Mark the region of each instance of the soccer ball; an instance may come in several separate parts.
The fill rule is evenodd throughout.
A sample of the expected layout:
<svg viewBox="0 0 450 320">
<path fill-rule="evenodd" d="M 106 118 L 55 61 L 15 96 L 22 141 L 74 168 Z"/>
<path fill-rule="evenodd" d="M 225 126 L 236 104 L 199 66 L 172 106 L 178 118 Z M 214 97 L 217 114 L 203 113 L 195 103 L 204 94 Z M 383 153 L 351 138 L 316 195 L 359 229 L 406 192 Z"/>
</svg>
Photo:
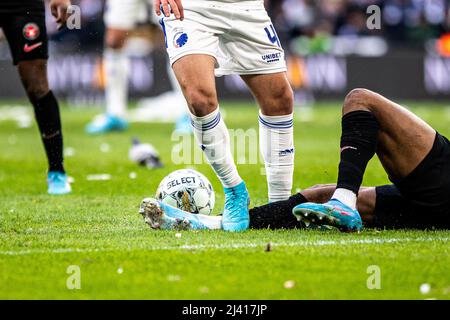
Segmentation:
<svg viewBox="0 0 450 320">
<path fill-rule="evenodd" d="M 181 169 L 173 172 L 164 178 L 159 185 L 156 195 L 156 199 L 166 204 L 194 214 L 201 214 L 210 215 L 214 207 L 215 201 L 215 193 L 209 180 L 203 175 L 195 170 L 187 169 Z"/>
</svg>

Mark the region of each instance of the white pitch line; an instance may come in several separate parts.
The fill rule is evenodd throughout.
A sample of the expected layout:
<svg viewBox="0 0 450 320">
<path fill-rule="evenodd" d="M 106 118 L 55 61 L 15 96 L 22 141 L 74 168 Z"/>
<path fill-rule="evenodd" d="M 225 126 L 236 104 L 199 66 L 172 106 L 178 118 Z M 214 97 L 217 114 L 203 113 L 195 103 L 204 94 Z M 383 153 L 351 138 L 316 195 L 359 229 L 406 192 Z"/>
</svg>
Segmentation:
<svg viewBox="0 0 450 320">
<path fill-rule="evenodd" d="M 167 246 L 157 246 L 145 248 L 83 248 L 68 248 L 46 249 L 11 250 L 5 251 L 0 251 L 0 255 L 9 256 L 40 254 L 79 253 L 111 252 L 116 251 L 166 251 L 189 250 L 203 250 L 214 249 L 218 250 L 237 249 L 263 247 L 267 245 L 267 242 L 261 242 L 259 243 L 247 243 L 225 244 L 195 245 Z M 449 242 L 450 238 L 445 238 L 440 237 L 436 238 L 399 238 L 381 239 L 366 239 L 334 240 L 305 241 L 272 243 L 272 247 L 296 247 L 319 246 L 344 245 L 367 245 L 380 244 L 403 243 L 422 243 L 438 241 L 441 242 Z"/>
</svg>

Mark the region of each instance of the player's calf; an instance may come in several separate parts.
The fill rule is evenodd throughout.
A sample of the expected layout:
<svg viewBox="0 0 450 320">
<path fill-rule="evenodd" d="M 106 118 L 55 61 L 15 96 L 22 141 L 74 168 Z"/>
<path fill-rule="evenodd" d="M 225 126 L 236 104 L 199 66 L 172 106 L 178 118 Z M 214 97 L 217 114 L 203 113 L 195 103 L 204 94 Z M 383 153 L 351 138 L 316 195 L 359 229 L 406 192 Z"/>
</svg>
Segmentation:
<svg viewBox="0 0 450 320">
<path fill-rule="evenodd" d="M 371 100 L 371 98 L 374 93 L 369 90 L 362 88 L 357 88 L 352 90 L 346 95 L 343 106 L 342 111 L 343 115 L 347 114 L 354 111 L 366 111 L 370 112 L 374 105 Z"/>
<path fill-rule="evenodd" d="M 289 198 L 291 194 L 294 166 L 294 157 L 295 151 L 294 147 L 293 120 L 293 113 L 283 116 L 267 116 L 260 113 L 259 118 L 259 126 L 260 148 L 265 164 L 268 188 L 268 196 L 270 202 L 285 200 Z"/>
<path fill-rule="evenodd" d="M 291 194 L 292 183 L 294 167 L 294 142 L 293 138 L 294 134 L 293 123 L 293 92 L 284 72 L 274 74 L 243 76 L 244 80 L 250 88 L 260 107 L 261 111 L 259 115 L 259 137 L 261 154 L 264 159 L 267 179 L 269 201 L 273 202 L 285 200 L 289 198 Z"/>
</svg>

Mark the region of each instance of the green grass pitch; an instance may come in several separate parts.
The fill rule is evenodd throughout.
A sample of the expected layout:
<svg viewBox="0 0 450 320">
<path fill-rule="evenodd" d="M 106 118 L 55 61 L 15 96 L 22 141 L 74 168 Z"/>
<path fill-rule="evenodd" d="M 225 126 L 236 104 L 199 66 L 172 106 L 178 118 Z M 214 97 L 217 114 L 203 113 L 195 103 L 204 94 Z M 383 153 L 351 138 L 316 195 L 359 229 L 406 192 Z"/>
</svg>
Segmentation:
<svg viewBox="0 0 450 320">
<path fill-rule="evenodd" d="M 242 233 L 207 232 L 156 232 L 149 229 L 136 212 L 142 198 L 153 195 L 161 179 L 173 170 L 185 167 L 171 164 L 171 151 L 174 144 L 170 139 L 173 126 L 169 124 L 133 124 L 129 132 L 89 138 L 84 132 L 84 126 L 97 111 L 64 107 L 62 112 L 66 147 L 73 148 L 72 156 L 65 159 L 68 173 L 75 179 L 72 196 L 52 197 L 46 195 L 45 173 L 46 163 L 36 126 L 19 130 L 14 121 L 0 121 L 0 299 L 7 299 L 305 299 L 448 299 L 450 295 L 450 233 L 443 231 L 394 231 L 366 230 L 359 234 L 326 233 L 314 231 L 249 231 Z M 337 174 L 338 148 L 340 125 L 340 107 L 337 102 L 318 105 L 302 122 L 298 117 L 295 124 L 296 164 L 294 189 L 302 189 L 315 184 L 334 182 Z M 153 171 L 139 168 L 128 160 L 127 153 L 133 135 L 154 144 L 161 153 L 166 168 Z M 246 103 L 224 103 L 229 128 L 258 129 L 256 106 Z M 411 104 L 411 108 L 442 133 L 449 135 L 450 109 L 446 104 Z M 265 203 L 267 191 L 261 165 L 239 165 L 240 173 L 247 182 L 254 206 Z M 378 160 L 372 160 L 365 178 L 365 185 L 383 184 L 389 182 Z M 215 187 L 217 199 L 216 214 L 223 205 L 223 194 L 218 181 L 207 164 L 193 166 L 208 177 Z M 79 266 L 81 289 L 70 290 L 67 286 L 69 266 Z M 381 289 L 368 289 L 367 282 L 372 283 L 370 266 L 379 266 Z M 87 181 L 87 175 L 105 173 L 112 175 L 109 181 Z M 430 290 L 420 290 L 421 284 L 430 284 Z M 268 242 L 272 242 L 272 251 L 265 251 Z M 136 173 L 136 179 L 129 178 L 132 172 Z"/>
</svg>

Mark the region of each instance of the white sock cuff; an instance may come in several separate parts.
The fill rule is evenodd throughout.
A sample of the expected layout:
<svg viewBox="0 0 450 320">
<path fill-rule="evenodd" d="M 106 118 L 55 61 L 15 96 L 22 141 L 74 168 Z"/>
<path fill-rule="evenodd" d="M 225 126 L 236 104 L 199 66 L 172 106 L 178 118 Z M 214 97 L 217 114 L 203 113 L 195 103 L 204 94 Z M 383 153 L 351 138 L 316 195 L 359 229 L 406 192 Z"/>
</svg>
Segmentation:
<svg viewBox="0 0 450 320">
<path fill-rule="evenodd" d="M 266 127 L 274 129 L 289 129 L 293 127 L 293 113 L 287 115 L 277 116 L 269 116 L 263 115 L 260 110 L 259 115 L 259 120 L 260 124 Z"/>
<path fill-rule="evenodd" d="M 356 210 L 357 195 L 352 191 L 347 189 L 341 188 L 337 188 L 334 193 L 331 199 L 335 199 L 340 201 L 351 208 L 351 209 Z"/>
<path fill-rule="evenodd" d="M 202 117 L 198 117 L 192 114 L 190 114 L 191 118 L 191 123 L 194 129 L 201 131 L 206 131 L 210 130 L 214 128 L 220 123 L 222 118 L 219 110 L 219 106 L 214 111 L 207 115 Z"/>
</svg>

